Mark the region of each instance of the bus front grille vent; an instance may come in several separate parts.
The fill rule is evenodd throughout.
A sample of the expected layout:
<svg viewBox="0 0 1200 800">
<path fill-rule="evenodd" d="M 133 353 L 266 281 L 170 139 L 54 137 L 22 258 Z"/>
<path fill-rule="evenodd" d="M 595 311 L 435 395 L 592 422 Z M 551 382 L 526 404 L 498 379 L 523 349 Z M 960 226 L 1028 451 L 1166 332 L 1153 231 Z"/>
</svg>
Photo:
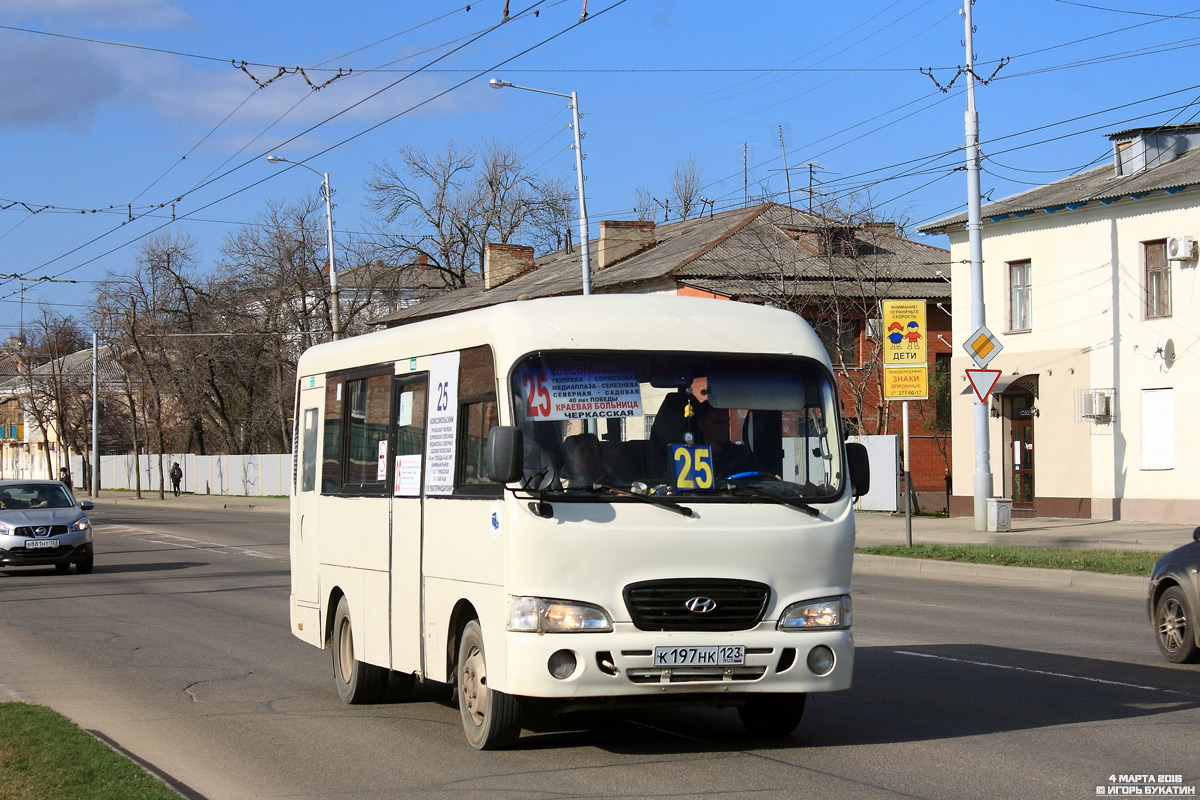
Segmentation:
<svg viewBox="0 0 1200 800">
<path fill-rule="evenodd" d="M 771 589 L 766 584 L 750 581 L 711 578 L 707 579 L 670 579 L 641 582 L 627 585 L 622 593 L 633 623 L 638 629 L 648 631 L 731 631 L 752 629 L 763 619 Z"/>
</svg>

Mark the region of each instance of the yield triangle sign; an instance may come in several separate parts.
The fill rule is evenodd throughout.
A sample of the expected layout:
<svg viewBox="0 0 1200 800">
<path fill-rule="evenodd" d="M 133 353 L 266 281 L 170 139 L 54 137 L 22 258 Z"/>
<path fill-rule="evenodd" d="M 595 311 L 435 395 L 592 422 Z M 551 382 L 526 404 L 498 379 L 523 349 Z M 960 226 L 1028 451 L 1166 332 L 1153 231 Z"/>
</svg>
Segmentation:
<svg viewBox="0 0 1200 800">
<path fill-rule="evenodd" d="M 1001 370 L 977 369 L 965 369 L 966 374 L 976 395 L 981 403 L 986 401 L 1001 374 Z"/>
</svg>

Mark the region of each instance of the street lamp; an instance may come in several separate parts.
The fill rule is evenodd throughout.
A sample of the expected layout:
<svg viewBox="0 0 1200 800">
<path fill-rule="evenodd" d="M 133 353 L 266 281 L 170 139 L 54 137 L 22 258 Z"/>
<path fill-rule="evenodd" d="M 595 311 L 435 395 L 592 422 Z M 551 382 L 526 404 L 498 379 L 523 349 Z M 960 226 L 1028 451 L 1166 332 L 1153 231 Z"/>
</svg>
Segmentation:
<svg viewBox="0 0 1200 800">
<path fill-rule="evenodd" d="M 336 341 L 341 338 L 339 303 L 339 293 L 335 263 L 333 229 L 331 205 L 331 192 L 328 173 L 322 173 L 302 162 L 292 161 L 286 158 L 270 154 L 266 159 L 273 164 L 287 163 L 302 167 L 321 177 L 323 181 L 323 190 L 325 198 L 325 208 L 327 227 L 327 243 L 329 258 L 329 277 L 332 300 L 331 318 L 332 338 Z"/>
<path fill-rule="evenodd" d="M 583 156 L 581 146 L 580 116 L 577 93 L 566 94 L 528 87 L 519 86 L 497 78 L 489 79 L 489 84 L 493 89 L 512 88 L 556 96 L 569 99 L 573 117 L 574 140 L 579 198 L 579 221 L 581 245 L 582 275 L 582 283 L 583 295 L 591 295 L 590 259 L 587 216 L 584 189 Z"/>
</svg>

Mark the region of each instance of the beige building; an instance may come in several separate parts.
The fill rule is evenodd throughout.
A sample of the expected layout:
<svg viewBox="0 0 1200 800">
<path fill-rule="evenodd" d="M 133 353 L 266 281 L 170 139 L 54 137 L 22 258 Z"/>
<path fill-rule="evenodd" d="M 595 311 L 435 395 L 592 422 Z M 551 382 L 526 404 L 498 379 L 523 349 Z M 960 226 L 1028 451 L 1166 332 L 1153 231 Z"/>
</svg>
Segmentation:
<svg viewBox="0 0 1200 800">
<path fill-rule="evenodd" d="M 1200 395 L 1200 343 L 1196 243 L 1200 236 L 1200 125 L 1134 129 L 1110 134 L 1114 157 L 1099 167 L 982 208 L 983 284 L 987 326 L 1003 348 L 987 366 L 1001 371 L 990 405 L 989 445 L 995 495 L 1013 499 L 1013 515 L 1180 522 L 1200 522 L 1200 429 L 1188 412 Z M 974 367 L 962 346 L 970 336 L 971 287 L 964 268 L 953 286 L 953 452 L 955 481 L 951 512 L 971 516 L 975 450 L 973 417 L 976 400 L 965 371 Z M 949 235 L 952 264 L 970 262 L 965 213 L 924 226 L 920 232 Z"/>
</svg>

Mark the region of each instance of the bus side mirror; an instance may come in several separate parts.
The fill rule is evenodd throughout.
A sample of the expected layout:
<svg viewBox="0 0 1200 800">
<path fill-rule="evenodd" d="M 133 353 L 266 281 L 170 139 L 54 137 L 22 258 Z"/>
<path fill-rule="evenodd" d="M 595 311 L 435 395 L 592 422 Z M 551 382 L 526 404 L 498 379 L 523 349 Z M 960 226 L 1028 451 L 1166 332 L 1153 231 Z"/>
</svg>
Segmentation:
<svg viewBox="0 0 1200 800">
<path fill-rule="evenodd" d="M 521 429 L 511 426 L 495 426 L 489 431 L 486 454 L 486 467 L 488 479 L 494 482 L 507 483 L 517 480 L 523 475 L 523 438 Z"/>
<path fill-rule="evenodd" d="M 862 443 L 846 443 L 846 449 L 853 496 L 857 498 L 869 492 L 870 488 L 870 468 L 867 448 Z"/>
</svg>

